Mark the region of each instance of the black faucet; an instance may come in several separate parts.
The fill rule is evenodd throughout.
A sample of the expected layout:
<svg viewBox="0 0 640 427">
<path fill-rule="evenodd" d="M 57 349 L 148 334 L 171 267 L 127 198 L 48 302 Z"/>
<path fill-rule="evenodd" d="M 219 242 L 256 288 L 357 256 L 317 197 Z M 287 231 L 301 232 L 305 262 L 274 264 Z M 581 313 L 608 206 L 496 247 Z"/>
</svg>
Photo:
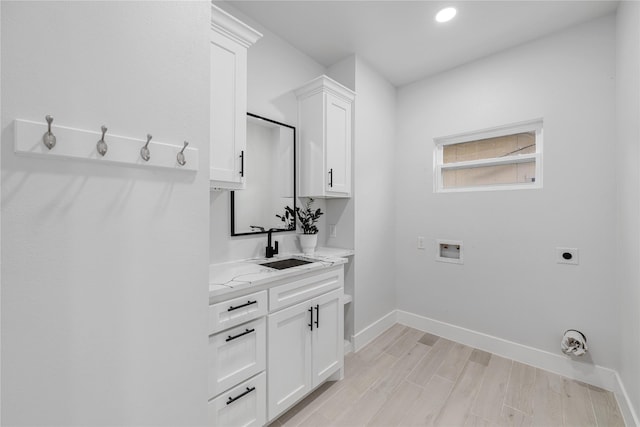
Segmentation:
<svg viewBox="0 0 640 427">
<path fill-rule="evenodd" d="M 272 232 L 274 231 L 278 231 L 281 229 L 276 228 L 272 228 L 268 230 L 268 240 L 266 250 L 266 258 L 271 258 L 275 255 L 278 254 L 278 241 L 275 241 L 275 247 L 272 247 Z"/>
</svg>

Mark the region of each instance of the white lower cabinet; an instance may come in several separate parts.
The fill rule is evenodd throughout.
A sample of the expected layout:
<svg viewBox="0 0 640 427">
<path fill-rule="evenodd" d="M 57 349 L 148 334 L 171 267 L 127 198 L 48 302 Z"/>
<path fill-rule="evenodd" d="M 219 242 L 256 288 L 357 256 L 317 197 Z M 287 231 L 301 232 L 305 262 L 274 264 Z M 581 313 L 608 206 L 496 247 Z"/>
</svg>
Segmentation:
<svg viewBox="0 0 640 427">
<path fill-rule="evenodd" d="M 209 425 L 219 427 L 229 427 L 262 426 L 266 424 L 266 376 L 263 371 L 262 373 L 244 382 L 211 400 L 208 405 L 208 411 Z"/>
<path fill-rule="evenodd" d="M 291 279 L 276 279 L 271 287 L 216 302 L 209 307 L 208 385 L 210 399 L 208 403 L 209 425 L 218 427 L 263 426 L 291 407 L 312 390 L 341 370 L 344 364 L 344 320 L 342 303 L 344 288 L 344 267 L 341 265 L 302 274 Z"/>
<path fill-rule="evenodd" d="M 343 317 L 341 307 L 343 291 L 342 287 L 317 297 L 270 314 L 267 321 L 269 342 L 268 347 L 268 420 L 271 421 L 328 378 L 343 367 Z"/>
</svg>

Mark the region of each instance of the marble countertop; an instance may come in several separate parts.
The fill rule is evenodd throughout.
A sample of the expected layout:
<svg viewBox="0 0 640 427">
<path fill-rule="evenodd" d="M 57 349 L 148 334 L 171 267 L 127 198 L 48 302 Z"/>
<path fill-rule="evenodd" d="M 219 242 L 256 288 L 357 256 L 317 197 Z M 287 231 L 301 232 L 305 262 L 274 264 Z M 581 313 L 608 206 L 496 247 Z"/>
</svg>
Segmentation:
<svg viewBox="0 0 640 427">
<path fill-rule="evenodd" d="M 296 253 L 280 254 L 269 259 L 259 258 L 242 260 L 210 265 L 209 278 L 209 298 L 216 300 L 226 294 L 235 294 L 243 290 L 250 292 L 267 287 L 269 283 L 285 278 L 303 274 L 309 272 L 347 263 L 346 257 L 353 255 L 353 250 L 338 248 L 317 248 L 315 253 L 311 256 Z M 266 267 L 261 264 L 287 258 L 297 258 L 312 261 L 311 263 L 282 270 L 278 270 Z"/>
</svg>

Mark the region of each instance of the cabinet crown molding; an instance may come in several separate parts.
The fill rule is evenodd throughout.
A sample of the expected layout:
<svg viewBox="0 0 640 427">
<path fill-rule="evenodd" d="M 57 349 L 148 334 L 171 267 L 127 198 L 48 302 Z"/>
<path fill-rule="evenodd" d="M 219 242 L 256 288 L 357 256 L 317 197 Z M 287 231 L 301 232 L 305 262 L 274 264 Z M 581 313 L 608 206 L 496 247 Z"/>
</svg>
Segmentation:
<svg viewBox="0 0 640 427">
<path fill-rule="evenodd" d="M 323 91 L 331 93 L 349 102 L 353 102 L 355 98 L 356 94 L 355 92 L 325 75 L 321 75 L 295 90 L 295 93 L 298 98 L 304 98 Z"/>
<path fill-rule="evenodd" d="M 218 7 L 212 4 L 211 25 L 212 29 L 222 34 L 248 48 L 262 38 L 263 34 L 252 28 Z"/>
</svg>

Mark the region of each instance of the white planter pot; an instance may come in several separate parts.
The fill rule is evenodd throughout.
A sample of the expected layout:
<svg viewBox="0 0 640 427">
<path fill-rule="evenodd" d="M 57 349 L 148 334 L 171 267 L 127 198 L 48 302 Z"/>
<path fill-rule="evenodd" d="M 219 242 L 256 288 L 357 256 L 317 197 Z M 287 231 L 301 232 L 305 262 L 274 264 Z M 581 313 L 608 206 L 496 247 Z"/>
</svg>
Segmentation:
<svg viewBox="0 0 640 427">
<path fill-rule="evenodd" d="M 303 254 L 308 255 L 312 255 L 315 253 L 315 249 L 317 245 L 317 234 L 300 234 L 299 237 L 300 243 L 302 250 Z"/>
</svg>

